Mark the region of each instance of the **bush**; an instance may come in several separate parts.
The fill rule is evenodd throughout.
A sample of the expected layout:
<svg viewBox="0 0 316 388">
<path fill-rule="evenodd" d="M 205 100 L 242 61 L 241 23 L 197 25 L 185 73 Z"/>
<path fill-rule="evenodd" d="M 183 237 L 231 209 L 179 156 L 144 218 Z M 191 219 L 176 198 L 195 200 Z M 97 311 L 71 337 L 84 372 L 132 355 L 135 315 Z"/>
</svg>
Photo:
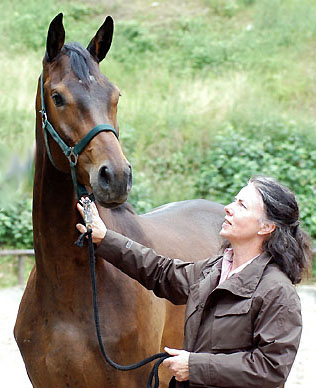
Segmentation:
<svg viewBox="0 0 316 388">
<path fill-rule="evenodd" d="M 316 153 L 314 145 L 309 138 L 291 124 L 273 123 L 254 124 L 251 131 L 246 132 L 241 128 L 232 127 L 226 128 L 215 138 L 211 149 L 204 156 L 195 184 L 195 194 L 224 204 L 231 202 L 236 194 L 247 182 L 252 175 L 266 175 L 274 177 L 294 191 L 300 203 L 302 226 L 316 239 L 316 216 L 314 212 L 316 205 Z"/>
<path fill-rule="evenodd" d="M 6 209 L 0 209 L 0 246 L 8 248 L 19 248 L 17 249 L 26 248 L 33 248 L 32 220 L 32 199 L 23 199 L 16 203 L 11 205 Z"/>
<path fill-rule="evenodd" d="M 151 210 L 154 206 L 152 198 L 152 187 L 148 178 L 147 179 L 143 173 L 133 174 L 133 178 L 134 182 L 128 202 L 132 204 L 132 205 L 138 213 L 145 213 Z"/>
</svg>

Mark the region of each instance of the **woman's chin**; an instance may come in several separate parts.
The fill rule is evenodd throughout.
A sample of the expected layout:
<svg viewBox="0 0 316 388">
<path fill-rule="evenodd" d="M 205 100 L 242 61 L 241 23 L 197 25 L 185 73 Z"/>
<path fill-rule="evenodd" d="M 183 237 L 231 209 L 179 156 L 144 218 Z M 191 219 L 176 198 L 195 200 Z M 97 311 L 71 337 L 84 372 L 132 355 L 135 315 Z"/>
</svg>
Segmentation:
<svg viewBox="0 0 316 388">
<path fill-rule="evenodd" d="M 226 229 L 225 227 L 222 227 L 219 233 L 222 238 L 227 239 L 228 239 L 230 234 Z"/>
<path fill-rule="evenodd" d="M 231 231 L 226 227 L 222 227 L 222 228 L 219 233 L 220 236 L 225 240 L 231 241 L 230 240 L 230 239 L 232 236 Z"/>
</svg>

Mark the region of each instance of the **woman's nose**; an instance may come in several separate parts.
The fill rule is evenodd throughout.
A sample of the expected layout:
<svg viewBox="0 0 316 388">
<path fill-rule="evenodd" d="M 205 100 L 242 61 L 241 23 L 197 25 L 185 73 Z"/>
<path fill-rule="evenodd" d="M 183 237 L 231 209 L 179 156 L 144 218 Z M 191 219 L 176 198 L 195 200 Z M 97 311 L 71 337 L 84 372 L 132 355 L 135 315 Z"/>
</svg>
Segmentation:
<svg viewBox="0 0 316 388">
<path fill-rule="evenodd" d="M 233 214 L 231 206 L 231 204 L 227 205 L 224 207 L 224 209 L 227 215 L 231 216 Z"/>
</svg>

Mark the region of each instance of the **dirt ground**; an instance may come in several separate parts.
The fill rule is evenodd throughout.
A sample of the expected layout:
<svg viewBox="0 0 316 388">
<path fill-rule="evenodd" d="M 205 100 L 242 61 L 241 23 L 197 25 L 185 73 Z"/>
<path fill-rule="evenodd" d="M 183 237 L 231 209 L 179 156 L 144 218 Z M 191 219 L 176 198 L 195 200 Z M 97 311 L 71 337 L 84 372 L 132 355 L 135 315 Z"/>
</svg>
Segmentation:
<svg viewBox="0 0 316 388">
<path fill-rule="evenodd" d="M 23 362 L 13 336 L 13 328 L 19 304 L 23 291 L 21 288 L 12 288 L 0 290 L 0 386 L 3 388 L 31 388 L 32 386 L 29 381 L 25 370 Z M 302 304 L 303 324 L 303 333 L 300 348 L 296 359 L 288 380 L 286 384 L 286 388 L 311 388 L 315 386 L 314 368 L 315 366 L 316 332 L 315 321 L 316 323 L 316 286 L 300 286 L 298 289 Z"/>
</svg>

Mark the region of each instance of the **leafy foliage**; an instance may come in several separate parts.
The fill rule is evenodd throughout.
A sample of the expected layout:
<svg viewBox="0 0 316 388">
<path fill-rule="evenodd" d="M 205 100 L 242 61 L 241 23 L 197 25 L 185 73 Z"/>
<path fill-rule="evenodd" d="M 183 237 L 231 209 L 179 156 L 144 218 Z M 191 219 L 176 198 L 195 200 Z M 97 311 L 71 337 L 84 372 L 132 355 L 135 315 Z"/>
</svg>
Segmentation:
<svg viewBox="0 0 316 388">
<path fill-rule="evenodd" d="M 32 220 L 32 203 L 31 199 L 25 199 L 13 204 L 9 205 L 6 209 L 0 209 L 0 246 L 15 248 L 33 248 Z"/>
<path fill-rule="evenodd" d="M 225 204 L 231 202 L 236 194 L 252 175 L 265 175 L 274 177 L 294 191 L 300 204 L 302 225 L 316 239 L 316 218 L 314 211 L 316 204 L 316 153 L 315 146 L 306 135 L 302 134 L 290 124 L 266 122 L 258 124 L 253 124 L 251 134 L 238 127 L 229 127 L 224 129 L 215 137 L 212 149 L 208 151 L 203 159 L 195 186 L 196 194 Z"/>
</svg>

